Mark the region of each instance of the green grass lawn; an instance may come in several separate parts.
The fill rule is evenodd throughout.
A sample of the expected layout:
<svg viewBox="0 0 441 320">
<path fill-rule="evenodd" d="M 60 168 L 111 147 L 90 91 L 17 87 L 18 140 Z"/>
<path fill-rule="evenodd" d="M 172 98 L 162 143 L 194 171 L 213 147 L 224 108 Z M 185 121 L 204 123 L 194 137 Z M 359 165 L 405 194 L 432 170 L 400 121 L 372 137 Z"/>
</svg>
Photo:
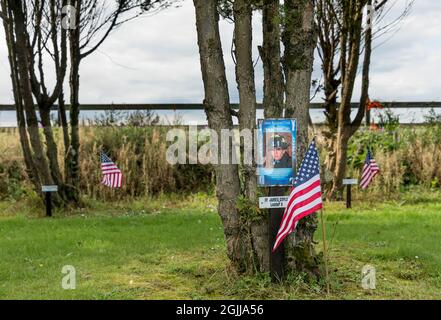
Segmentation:
<svg viewBox="0 0 441 320">
<path fill-rule="evenodd" d="M 319 298 L 354 299 L 441 299 L 441 195 L 433 194 L 422 197 L 404 196 L 402 201 L 379 204 L 371 203 L 356 204 L 354 209 L 346 210 L 341 203 L 326 204 L 325 217 L 330 248 L 331 296 L 325 296 L 323 285 L 305 282 L 300 275 L 290 275 L 284 284 L 272 284 L 266 275 L 240 277 L 229 272 L 220 220 L 215 211 L 214 198 L 199 195 L 187 200 L 173 199 L 139 200 L 131 203 L 107 204 L 91 202 L 89 208 L 78 212 L 58 213 L 51 219 L 40 217 L 42 209 L 25 202 L 0 202 L 0 299 L 263 299 L 315 299 Z M 361 269 L 366 263 L 376 267 L 377 289 L 369 291 L 361 288 Z M 75 266 L 77 274 L 77 286 L 75 290 L 61 289 L 62 268 L 65 264 Z M 317 250 L 322 249 L 320 229 L 316 237 L 319 242 Z"/>
</svg>

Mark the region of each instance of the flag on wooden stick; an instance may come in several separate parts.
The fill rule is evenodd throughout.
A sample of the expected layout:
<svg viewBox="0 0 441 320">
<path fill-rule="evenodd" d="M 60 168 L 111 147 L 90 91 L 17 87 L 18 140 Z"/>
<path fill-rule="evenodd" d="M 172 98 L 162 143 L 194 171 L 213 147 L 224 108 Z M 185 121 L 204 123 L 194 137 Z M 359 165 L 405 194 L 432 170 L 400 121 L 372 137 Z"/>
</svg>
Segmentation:
<svg viewBox="0 0 441 320">
<path fill-rule="evenodd" d="M 273 249 L 273 253 L 288 234 L 293 232 L 299 220 L 308 215 L 322 209 L 321 185 L 320 180 L 320 165 L 319 158 L 314 139 L 310 145 L 303 159 L 289 196 L 287 206 L 285 210 L 279 230 L 277 234 Z"/>
<path fill-rule="evenodd" d="M 369 185 L 373 179 L 380 171 L 379 167 L 374 158 L 369 148 L 367 154 L 364 164 L 361 175 L 361 179 L 360 186 L 363 189 L 367 189 Z"/>
<path fill-rule="evenodd" d="M 102 182 L 101 183 L 106 186 L 112 188 L 120 188 L 122 185 L 122 173 L 121 171 L 111 159 L 103 152 L 102 151 L 100 156 L 101 162 L 101 168 L 103 176 Z"/>
</svg>

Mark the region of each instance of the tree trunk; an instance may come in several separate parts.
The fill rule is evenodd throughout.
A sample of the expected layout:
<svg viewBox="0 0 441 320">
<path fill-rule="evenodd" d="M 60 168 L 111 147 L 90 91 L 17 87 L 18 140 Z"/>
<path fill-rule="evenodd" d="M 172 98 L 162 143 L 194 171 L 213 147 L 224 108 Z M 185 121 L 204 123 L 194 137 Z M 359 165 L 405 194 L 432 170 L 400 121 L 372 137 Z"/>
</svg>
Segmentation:
<svg viewBox="0 0 441 320">
<path fill-rule="evenodd" d="M 314 31 L 314 6 L 313 1 L 297 0 L 285 0 L 285 29 L 282 37 L 285 49 L 283 61 L 286 83 L 286 118 L 297 118 L 297 160 L 301 161 L 309 145 L 310 140 L 308 133 L 311 78 L 316 40 L 316 35 Z M 288 236 L 285 247 L 288 268 L 297 272 L 305 272 L 311 275 L 319 276 L 319 271 L 317 255 L 314 249 L 313 237 L 317 227 L 317 218 L 315 213 L 302 219 L 298 225 L 295 232 Z"/>
<path fill-rule="evenodd" d="M 70 86 L 70 126 L 71 128 L 70 145 L 66 153 L 65 165 L 67 169 L 67 183 L 69 187 L 67 191 L 69 198 L 78 203 L 80 202 L 79 195 L 80 170 L 79 157 L 80 140 L 79 131 L 79 87 L 80 83 L 79 74 L 79 69 L 81 60 L 80 45 L 80 28 L 74 28 L 69 31 L 71 69 L 69 82 Z M 80 21 L 81 1 L 75 1 L 76 15 L 77 25 Z"/>
<path fill-rule="evenodd" d="M 236 66 L 236 79 L 238 87 L 240 101 L 239 114 L 239 125 L 241 130 L 246 129 L 250 130 L 253 134 L 256 126 L 256 94 L 254 78 L 254 67 L 252 57 L 252 9 L 249 1 L 243 0 L 236 0 L 233 6 L 235 26 L 234 35 Z M 256 269 L 262 272 L 269 271 L 269 260 L 270 250 L 268 240 L 268 220 L 266 215 L 257 220 L 246 221 L 249 227 L 251 233 L 252 247 Z M 256 168 L 253 157 L 253 164 L 244 164 L 244 194 L 251 204 L 257 205 L 257 185 Z M 244 143 L 242 140 L 241 144 L 242 148 Z M 251 153 L 254 155 L 254 148 Z"/>
<path fill-rule="evenodd" d="M 15 29 L 16 53 L 20 93 L 26 116 L 28 132 L 34 156 L 34 161 L 42 184 L 53 184 L 53 179 L 52 179 L 47 161 L 44 155 L 43 148 L 39 133 L 37 117 L 32 95 L 32 89 L 29 70 L 30 62 L 29 58 L 26 54 L 27 51 L 26 42 L 24 18 L 20 2 L 13 1 L 10 5 L 14 20 Z"/>
<path fill-rule="evenodd" d="M 261 47 L 258 47 L 260 56 L 262 60 L 264 72 L 263 105 L 265 118 L 279 118 L 283 117 L 284 101 L 284 82 L 281 63 L 280 48 L 280 2 L 277 0 L 264 0 L 262 8 L 262 21 L 263 43 Z M 262 250 L 267 250 L 269 256 L 264 261 L 268 271 L 270 267 L 270 262 L 271 248 L 272 244 L 262 238 L 261 245 Z M 269 217 L 265 217 L 267 221 L 266 226 L 261 225 L 259 230 L 263 237 L 268 239 L 269 225 Z M 270 195 L 270 189 L 267 189 L 265 194 Z"/>
<path fill-rule="evenodd" d="M 283 116 L 284 102 L 284 90 L 283 75 L 281 66 L 280 49 L 280 15 L 279 11 L 280 7 L 279 0 L 264 0 L 263 3 L 262 17 L 263 21 L 263 45 L 259 49 L 260 55 L 263 63 L 264 71 L 264 95 L 263 100 L 264 114 L 265 118 L 279 118 Z"/>
<path fill-rule="evenodd" d="M 370 27 L 365 31 L 365 35 L 364 42 L 365 43 L 364 50 L 364 55 L 362 75 L 361 91 L 359 107 L 357 114 L 353 122 L 352 122 L 350 134 L 352 136 L 358 129 L 361 125 L 364 116 L 366 116 L 366 125 L 370 125 L 370 112 L 366 111 L 366 107 L 369 96 L 369 86 L 370 80 L 369 76 L 372 50 L 372 27 Z M 368 0 L 367 5 L 372 6 L 372 0 Z M 372 25 L 373 21 L 370 21 L 370 25 Z"/>
<path fill-rule="evenodd" d="M 51 176 L 54 182 L 54 184 L 58 186 L 58 191 L 57 195 L 52 197 L 53 203 L 57 206 L 62 206 L 66 205 L 69 199 L 66 195 L 66 190 L 64 182 L 61 173 L 59 165 L 58 156 L 58 148 L 54 138 L 51 121 L 50 120 L 50 108 L 46 108 L 42 107 L 40 110 L 41 120 L 43 127 L 43 131 L 45 138 L 47 146 L 46 147 L 46 155 L 49 162 Z"/>
<path fill-rule="evenodd" d="M 8 56 L 11 72 L 12 85 L 16 111 L 17 122 L 21 146 L 25 163 L 27 174 L 38 193 L 41 188 L 41 181 L 37 169 L 33 160 L 31 148 L 26 129 L 26 124 L 22 101 L 20 89 L 15 42 L 13 41 L 14 37 L 14 33 L 12 21 L 13 17 L 9 6 L 7 7 L 5 1 L 1 1 L 1 7 L 2 11 L 6 18 L 3 19 L 6 41 L 8 49 Z"/>
<path fill-rule="evenodd" d="M 218 24 L 217 0 L 194 0 L 196 15 L 196 23 L 201 66 L 205 94 L 204 105 L 209 127 L 217 132 L 220 138 L 221 129 L 231 129 L 233 125 L 230 108 L 228 89 Z M 241 223 L 239 213 L 236 205 L 240 190 L 238 171 L 238 166 L 231 164 L 216 164 L 215 168 L 216 176 L 216 193 L 218 200 L 218 211 L 223 224 L 227 248 L 227 254 L 235 270 L 239 272 L 244 272 L 253 268 L 249 248 L 249 240 L 241 238 Z"/>
<path fill-rule="evenodd" d="M 337 200 L 342 200 L 343 196 L 343 188 L 342 181 L 345 177 L 346 173 L 347 159 L 347 151 L 349 139 L 348 130 L 347 128 L 344 132 L 338 134 L 336 145 L 336 165 L 334 173 L 333 182 L 333 188 L 331 194 L 331 198 Z"/>
<path fill-rule="evenodd" d="M 351 101 L 359 62 L 362 25 L 362 19 L 363 15 L 362 10 L 363 6 L 358 2 L 355 6 L 359 6 L 345 23 L 349 29 L 348 36 L 342 36 L 342 42 L 341 47 L 346 49 L 346 39 L 349 40 L 347 63 L 346 60 L 346 54 L 342 54 L 342 63 L 345 67 L 341 67 L 342 71 L 342 97 L 338 112 L 338 124 L 335 155 L 336 155 L 336 167 L 333 178 L 333 186 L 328 198 L 333 199 L 341 199 L 342 195 L 342 181 L 346 174 L 347 149 L 350 137 L 355 133 L 351 119 Z M 362 118 L 358 121 L 361 123 Z M 363 108 L 365 106 L 359 106 Z"/>
<path fill-rule="evenodd" d="M 67 176 L 67 182 L 71 188 L 70 191 L 69 197 L 73 199 L 77 202 L 79 201 L 78 192 L 80 176 L 79 159 L 80 138 L 79 135 L 79 66 L 73 58 L 72 61 L 70 81 L 71 94 L 70 99 L 70 128 L 71 132 L 70 137 L 70 145 L 66 153 L 67 154 L 66 158 Z"/>
<path fill-rule="evenodd" d="M 324 171 L 323 175 L 324 179 L 322 185 L 324 189 L 323 191 L 327 198 L 331 193 L 333 185 L 333 180 L 334 174 L 336 170 L 336 148 L 337 132 L 331 129 L 329 124 L 327 130 L 322 130 L 322 135 L 324 139 L 324 148 L 326 151 L 326 156 L 324 162 Z"/>
<path fill-rule="evenodd" d="M 66 153 L 69 147 L 70 143 L 69 131 L 66 113 L 66 110 L 63 91 L 62 91 L 58 100 L 58 102 L 59 121 L 62 128 L 63 134 L 63 138 L 65 153 L 65 158 L 67 155 Z M 67 169 L 65 166 L 65 177 L 67 177 Z"/>
<path fill-rule="evenodd" d="M 47 158 L 48 158 L 52 177 L 56 185 L 62 185 L 62 179 L 61 174 L 59 169 L 58 158 L 58 148 L 54 139 L 51 121 L 50 120 L 50 109 L 46 108 L 40 107 L 41 122 L 43 126 L 43 131 L 45 138 L 47 146 L 46 150 Z"/>
<path fill-rule="evenodd" d="M 66 50 L 66 37 L 63 31 L 61 37 L 61 57 L 57 41 L 58 37 L 56 31 L 56 19 L 58 19 L 54 2 L 44 4 L 37 2 L 33 8 L 32 14 L 23 10 L 30 9 L 23 1 L 6 1 L 2 2 L 2 11 L 7 12 L 8 17 L 4 22 L 10 59 L 11 73 L 21 144 L 27 169 L 31 180 L 35 186 L 37 192 L 41 194 L 41 184 L 57 184 L 60 188 L 59 196 L 54 197 L 54 202 L 58 205 L 64 204 L 62 175 L 59 168 L 57 147 L 50 121 L 50 108 L 58 97 L 64 80 L 67 61 Z M 56 72 L 56 84 L 50 97 L 45 84 L 43 62 L 43 38 L 46 36 L 41 25 L 45 6 L 50 6 L 50 17 L 44 16 L 52 22 L 48 37 L 52 40 L 53 50 L 53 56 Z M 37 112 L 34 102 L 34 96 L 38 103 L 46 145 L 45 149 L 40 133 L 37 116 Z M 31 31 L 26 28 L 31 25 L 33 29 L 32 44 L 30 38 Z"/>
<path fill-rule="evenodd" d="M 63 133 L 64 155 L 64 182 L 68 181 L 69 173 L 69 169 L 66 164 L 70 145 L 69 129 L 66 115 L 66 111 L 63 90 L 59 97 L 59 118 Z M 76 202 L 76 195 L 75 190 L 72 190 L 72 185 L 64 183 L 63 186 L 63 192 L 64 196 L 68 201 L 72 201 Z"/>
</svg>

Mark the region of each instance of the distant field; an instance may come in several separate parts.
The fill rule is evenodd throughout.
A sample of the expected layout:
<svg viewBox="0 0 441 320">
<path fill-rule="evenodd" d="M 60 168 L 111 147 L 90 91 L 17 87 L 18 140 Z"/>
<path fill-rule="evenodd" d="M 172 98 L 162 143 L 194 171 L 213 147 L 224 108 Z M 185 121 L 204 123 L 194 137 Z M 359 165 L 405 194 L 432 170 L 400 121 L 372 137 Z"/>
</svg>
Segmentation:
<svg viewBox="0 0 441 320">
<path fill-rule="evenodd" d="M 380 204 L 368 203 L 356 204 L 354 209 L 346 211 L 341 203 L 326 205 L 325 213 L 328 239 L 331 249 L 331 295 L 326 297 L 322 285 L 304 282 L 300 275 L 291 275 L 283 285 L 271 284 L 267 275 L 255 277 L 238 277 L 229 273 L 220 220 L 215 212 L 215 200 L 211 197 L 200 195 L 187 199 L 171 199 L 141 200 L 131 203 L 107 204 L 90 202 L 89 208 L 79 212 L 59 213 L 52 219 L 37 217 L 43 209 L 26 202 L 0 202 L 0 299 L 247 299 L 307 299 L 316 298 L 355 299 L 441 299 L 441 194 L 432 194 L 416 197 L 407 194 L 401 201 Z M 368 291 L 361 288 L 361 269 L 366 263 L 377 267 L 377 290 Z M 77 287 L 74 291 L 61 289 L 62 269 L 63 265 L 73 265 L 77 271 Z M 316 232 L 319 241 L 321 232 Z M 319 242 L 317 250 L 323 248 Z"/>
</svg>

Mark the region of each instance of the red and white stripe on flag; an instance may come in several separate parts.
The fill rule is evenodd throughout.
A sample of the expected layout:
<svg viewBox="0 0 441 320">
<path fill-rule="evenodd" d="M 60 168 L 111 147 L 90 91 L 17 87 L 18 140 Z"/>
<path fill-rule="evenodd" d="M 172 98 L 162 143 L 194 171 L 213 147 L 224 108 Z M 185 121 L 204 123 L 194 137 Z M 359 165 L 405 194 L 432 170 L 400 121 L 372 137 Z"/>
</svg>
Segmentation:
<svg viewBox="0 0 441 320">
<path fill-rule="evenodd" d="M 380 171 L 379 167 L 372 155 L 372 154 L 369 149 L 368 151 L 361 175 L 360 186 L 363 189 L 367 189 L 369 185 L 373 179 Z"/>
<path fill-rule="evenodd" d="M 112 162 L 108 156 L 103 153 L 101 155 L 101 168 L 103 176 L 102 182 L 101 183 L 106 186 L 112 188 L 120 188 L 122 185 L 122 173 L 120 169 Z"/>
<path fill-rule="evenodd" d="M 285 209 L 281 224 L 278 231 L 273 249 L 273 253 L 286 237 L 295 230 L 297 224 L 302 218 L 323 208 L 321 193 L 320 168 L 318 153 L 315 146 L 315 141 L 313 140 L 302 162 L 289 196 L 287 206 Z"/>
</svg>

